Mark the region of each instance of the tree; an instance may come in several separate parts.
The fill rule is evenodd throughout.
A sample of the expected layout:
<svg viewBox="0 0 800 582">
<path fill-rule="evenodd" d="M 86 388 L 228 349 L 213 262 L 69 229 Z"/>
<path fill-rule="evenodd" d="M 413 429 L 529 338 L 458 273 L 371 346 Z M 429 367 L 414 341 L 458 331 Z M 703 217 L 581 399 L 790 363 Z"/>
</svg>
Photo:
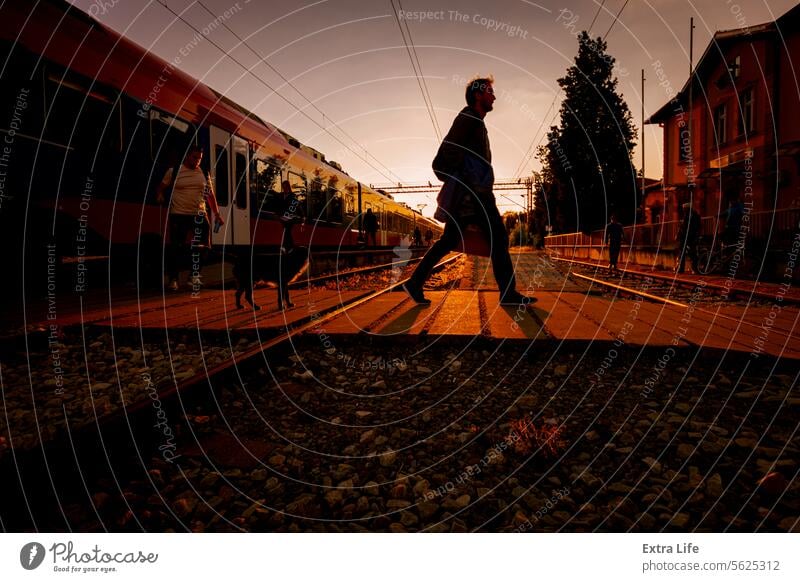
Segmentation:
<svg viewBox="0 0 800 582">
<path fill-rule="evenodd" d="M 539 159 L 543 166 L 545 189 L 553 198 L 556 216 L 553 222 L 561 232 L 579 230 L 586 232 L 602 227 L 613 211 L 621 222 L 629 223 L 634 219 L 637 206 L 636 172 L 633 166 L 631 151 L 635 144 L 636 134 L 629 108 L 617 91 L 617 80 L 613 76 L 614 58 L 606 53 L 607 44 L 600 38 L 591 39 L 585 30 L 578 37 L 579 47 L 575 62 L 558 82 L 564 94 L 560 110 L 560 125 L 551 127 L 547 137 L 547 144 L 539 151 Z"/>
</svg>

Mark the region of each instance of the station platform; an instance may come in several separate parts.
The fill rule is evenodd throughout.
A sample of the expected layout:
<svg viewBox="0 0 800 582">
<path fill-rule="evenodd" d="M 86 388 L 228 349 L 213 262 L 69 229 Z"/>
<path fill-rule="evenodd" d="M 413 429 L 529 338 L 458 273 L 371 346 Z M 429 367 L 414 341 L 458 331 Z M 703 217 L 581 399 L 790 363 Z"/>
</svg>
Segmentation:
<svg viewBox="0 0 800 582">
<path fill-rule="evenodd" d="M 519 341 L 579 342 L 648 347 L 703 347 L 800 360 L 799 309 L 786 304 L 779 308 L 766 302 L 719 302 L 714 287 L 703 288 L 703 296 L 690 304 L 664 304 L 633 296 L 605 293 L 569 275 L 569 271 L 542 253 L 513 253 L 519 291 L 535 297 L 538 302 L 526 309 L 499 305 L 499 296 L 488 259 L 477 257 L 462 257 L 457 276 L 439 289 L 425 291 L 433 303 L 429 306 L 417 306 L 402 292 L 387 292 L 324 323 L 325 334 L 390 337 L 427 336 L 479 337 Z M 126 330 L 165 332 L 192 331 L 271 336 L 373 293 L 374 289 L 325 289 L 320 287 L 292 290 L 293 308 L 278 312 L 276 289 L 256 289 L 255 296 L 263 310 L 236 309 L 233 289 L 209 289 L 118 301 L 58 314 L 58 326 L 95 326 Z M 41 326 L 50 323 L 42 316 Z"/>
</svg>

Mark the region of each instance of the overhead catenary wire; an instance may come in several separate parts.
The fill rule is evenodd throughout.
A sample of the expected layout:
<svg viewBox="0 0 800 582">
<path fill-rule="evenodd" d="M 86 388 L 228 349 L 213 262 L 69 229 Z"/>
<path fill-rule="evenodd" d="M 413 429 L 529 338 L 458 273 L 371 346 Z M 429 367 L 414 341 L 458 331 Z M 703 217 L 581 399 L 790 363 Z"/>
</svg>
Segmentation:
<svg viewBox="0 0 800 582">
<path fill-rule="evenodd" d="M 158 0 L 160 4 L 182 22 L 220 51 L 228 58 L 241 67 L 255 79 L 276 95 L 294 109 L 330 136 L 367 165 L 385 178 L 390 181 L 396 181 L 397 176 L 391 177 L 378 168 L 373 165 L 369 160 L 362 156 L 337 136 L 328 131 L 324 126 L 278 91 L 258 75 L 218 44 L 205 35 L 193 25 L 167 5 L 164 0 Z"/>
<path fill-rule="evenodd" d="M 343 134 L 360 148 L 364 150 L 365 154 L 372 157 L 374 161 L 398 180 L 401 180 L 394 172 L 374 156 L 367 151 L 366 147 L 353 137 L 338 124 L 318 106 L 302 92 L 259 52 L 255 49 L 244 39 L 234 31 L 221 19 L 219 19 L 220 24 L 227 30 L 264 63 L 268 67 L 323 117 L 323 126 L 326 119 Z M 197 0 L 197 4 L 212 16 L 218 18 L 201 0 Z"/>
<path fill-rule="evenodd" d="M 592 29 L 604 5 L 607 0 L 603 0 L 598 9 L 596 12 L 591 24 L 590 23 L 589 31 Z"/>
<path fill-rule="evenodd" d="M 408 23 L 407 18 L 403 22 L 407 33 L 410 44 L 410 46 L 420 74 L 420 78 L 429 102 L 436 132 L 439 139 L 441 142 L 442 136 L 441 128 L 438 123 L 438 119 L 436 115 L 432 97 L 429 90 L 425 76 L 422 70 L 422 66 L 418 56 Z M 403 11 L 401 0 L 397 0 L 399 9 Z"/>
<path fill-rule="evenodd" d="M 629 2 L 629 0 L 625 0 L 625 2 L 617 13 L 603 38 L 604 42 L 607 37 L 617 22 L 622 12 L 625 8 Z"/>
<path fill-rule="evenodd" d="M 438 141 L 441 142 L 442 138 L 440 129 L 437 122 L 432 101 L 425 82 L 418 59 L 415 61 L 416 52 L 413 48 L 413 41 L 410 36 L 410 32 L 406 23 L 406 30 L 408 30 L 408 40 L 406 37 L 406 33 L 403 28 L 403 24 L 400 18 L 398 10 L 394 3 L 394 0 L 390 0 L 393 14 L 397 23 L 416 78 L 429 116 L 431 120 L 434 131 Z M 403 10 L 399 0 L 398 0 L 399 10 Z"/>
</svg>

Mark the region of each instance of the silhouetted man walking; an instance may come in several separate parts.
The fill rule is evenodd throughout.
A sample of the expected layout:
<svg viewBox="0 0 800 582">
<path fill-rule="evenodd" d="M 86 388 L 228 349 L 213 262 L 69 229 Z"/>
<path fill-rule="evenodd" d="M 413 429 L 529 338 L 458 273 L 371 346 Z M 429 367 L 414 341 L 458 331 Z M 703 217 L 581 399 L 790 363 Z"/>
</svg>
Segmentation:
<svg viewBox="0 0 800 582">
<path fill-rule="evenodd" d="M 441 237 L 429 250 L 403 288 L 417 304 L 431 304 L 423 293 L 422 288 L 432 269 L 446 254 L 456 248 L 466 226 L 474 224 L 480 228 L 490 248 L 493 272 L 499 286 L 502 305 L 520 306 L 532 303 L 536 299 L 522 295 L 516 291 L 514 271 L 508 248 L 508 237 L 492 191 L 494 179 L 488 135 L 483 119 L 492 108 L 495 98 L 492 78 L 475 78 L 468 83 L 466 89 L 467 106 L 458 115 L 440 147 L 432 166 L 437 177 L 445 183 L 437 199 L 438 207 L 435 217 L 446 224 Z"/>
</svg>

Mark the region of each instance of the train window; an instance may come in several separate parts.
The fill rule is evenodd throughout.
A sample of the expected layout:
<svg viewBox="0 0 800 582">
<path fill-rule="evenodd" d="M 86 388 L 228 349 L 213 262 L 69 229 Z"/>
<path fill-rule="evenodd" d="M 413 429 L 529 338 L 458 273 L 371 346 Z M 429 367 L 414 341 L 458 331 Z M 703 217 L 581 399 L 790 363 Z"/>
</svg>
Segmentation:
<svg viewBox="0 0 800 582">
<path fill-rule="evenodd" d="M 187 122 L 155 110 L 150 109 L 150 140 L 152 157 L 157 166 L 164 166 L 164 170 L 161 175 L 168 169 L 181 163 L 189 146 L 195 143 L 195 133 L 192 126 Z"/>
<path fill-rule="evenodd" d="M 214 157 L 215 161 L 215 193 L 217 201 L 220 206 L 228 206 L 230 198 L 229 191 L 229 173 L 228 150 L 225 146 L 215 145 Z"/>
<path fill-rule="evenodd" d="M 43 138 L 56 144 L 80 148 L 84 145 L 97 147 L 107 121 L 112 114 L 112 99 L 96 91 L 91 91 L 89 83 L 84 83 L 70 75 L 48 74 L 46 78 L 46 88 L 47 106 L 45 126 L 43 133 Z"/>
<path fill-rule="evenodd" d="M 42 134 L 41 160 L 52 176 L 44 179 L 49 185 L 53 178 L 58 180 L 57 187 L 61 194 L 77 194 L 82 192 L 91 180 L 94 197 L 115 197 L 121 162 L 121 114 L 119 100 L 107 91 L 72 73 L 61 74 L 54 68 L 45 77 L 46 118 Z"/>
<path fill-rule="evenodd" d="M 292 171 L 288 171 L 285 178 L 289 181 L 292 192 L 301 204 L 307 201 L 307 192 L 308 188 L 305 176 Z"/>
<path fill-rule="evenodd" d="M 122 104 L 123 143 L 121 168 L 118 191 L 120 199 L 127 200 L 144 201 L 147 194 L 151 202 L 155 201 L 155 188 L 150 186 L 159 184 L 163 177 L 163 172 L 157 173 L 152 163 L 150 151 L 150 144 L 149 121 L 141 118 L 138 114 L 140 103 L 130 98 L 124 96 Z"/>
<path fill-rule="evenodd" d="M 196 135 L 194 127 L 188 122 L 151 108 L 149 115 L 149 134 L 150 148 L 152 160 L 153 178 L 151 182 L 151 191 L 155 191 L 156 187 L 162 180 L 167 171 L 181 164 L 189 147 L 196 142 Z"/>
<path fill-rule="evenodd" d="M 247 207 L 247 158 L 243 153 L 237 152 L 235 155 L 235 167 L 236 189 L 236 206 L 241 209 Z"/>
<path fill-rule="evenodd" d="M 280 211 L 281 207 L 280 178 L 280 172 L 281 166 L 274 157 L 266 159 L 256 157 L 255 161 L 253 173 L 251 177 L 251 187 L 256 202 L 254 210 L 258 211 L 276 213 Z"/>
<path fill-rule="evenodd" d="M 341 223 L 343 218 L 342 211 L 343 213 L 342 194 L 333 189 L 329 189 L 328 215 L 328 219 L 330 222 Z"/>
<path fill-rule="evenodd" d="M 347 184 L 345 187 L 344 199 L 344 203 L 345 207 L 344 210 L 345 214 L 349 216 L 353 216 L 357 214 L 357 209 L 356 205 L 357 197 L 355 191 L 355 187 L 351 184 Z"/>
<path fill-rule="evenodd" d="M 3 113 L 3 117 L 0 121 L 0 140 L 6 145 L 13 143 L 12 163 L 2 169 L 8 173 L 1 175 L 3 193 L 10 197 L 3 202 L 10 203 L 12 199 L 17 203 L 28 200 L 28 197 L 53 197 L 57 183 L 53 177 L 53 165 L 43 165 L 42 154 L 50 146 L 40 141 L 44 104 L 42 71 L 36 71 L 37 59 L 19 46 L 4 42 L 0 44 L 0 49 L 7 59 L 0 81 L 0 109 Z M 46 178 L 53 181 L 49 188 L 31 188 L 31 181 L 38 181 Z M 61 147 L 61 158 L 66 151 Z"/>
<path fill-rule="evenodd" d="M 40 135 L 44 109 L 42 83 L 43 66 L 40 59 L 18 45 L 3 41 L 0 45 L 0 53 L 6 59 L 0 79 L 0 111 L 4 112 L 4 117 L 0 123 L 0 133 L 7 133 L 9 124 L 15 121 L 15 142 L 19 139 L 37 141 Z"/>
<path fill-rule="evenodd" d="M 191 126 L 189 123 L 174 116 L 163 113 L 157 110 L 151 109 L 150 112 L 150 119 L 158 121 L 170 128 L 182 134 L 187 134 Z"/>
<path fill-rule="evenodd" d="M 308 216 L 313 220 L 324 220 L 326 211 L 326 188 L 323 177 L 319 171 L 315 171 L 314 176 L 309 183 L 308 194 Z"/>
</svg>

